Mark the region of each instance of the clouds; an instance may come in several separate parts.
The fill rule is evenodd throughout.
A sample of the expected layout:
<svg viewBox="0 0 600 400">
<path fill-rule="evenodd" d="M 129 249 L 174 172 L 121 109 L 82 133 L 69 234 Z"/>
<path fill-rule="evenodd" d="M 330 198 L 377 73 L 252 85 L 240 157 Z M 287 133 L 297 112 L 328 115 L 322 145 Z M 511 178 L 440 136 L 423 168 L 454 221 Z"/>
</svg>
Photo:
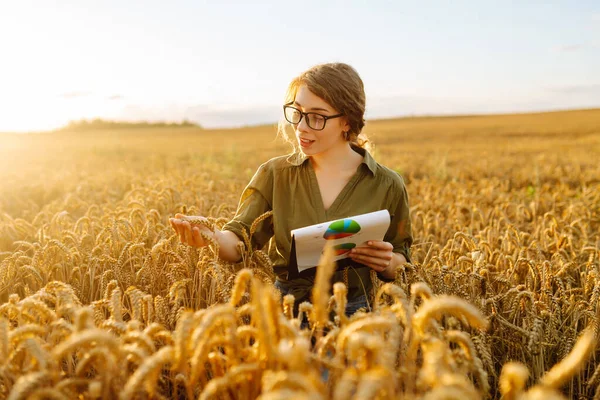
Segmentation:
<svg viewBox="0 0 600 400">
<path fill-rule="evenodd" d="M 59 98 L 66 99 L 74 99 L 79 98 L 86 97 L 91 95 L 91 92 L 87 91 L 72 91 L 74 92 L 69 92 L 63 93 L 58 95 Z"/>
<path fill-rule="evenodd" d="M 204 126 L 208 127 L 213 126 L 217 127 L 224 126 L 230 126 L 234 127 L 239 126 L 272 123 L 278 120 L 281 116 L 281 108 L 277 105 L 267 106 L 269 105 L 257 105 L 255 106 L 224 108 L 226 107 L 219 108 L 207 106 L 197 106 L 189 107 L 185 113 L 187 119 L 197 122 Z"/>
<path fill-rule="evenodd" d="M 100 99 L 104 98 L 107 100 L 121 100 L 125 99 L 125 96 L 118 94 L 114 94 L 106 96 L 104 95 L 98 95 L 90 91 L 80 90 L 78 91 L 74 91 L 62 93 L 57 96 L 61 99 L 67 100 L 76 99 L 80 99 L 93 97 L 94 98 L 100 98 Z"/>
<path fill-rule="evenodd" d="M 554 49 L 556 51 L 562 53 L 574 52 L 579 51 L 587 47 L 583 44 L 569 44 L 567 45 L 556 46 Z"/>
<path fill-rule="evenodd" d="M 580 38 L 584 40 L 576 43 L 574 42 L 555 46 L 552 50 L 561 53 L 570 53 L 579 52 L 585 50 L 596 49 L 600 48 L 600 12 L 590 14 L 589 18 L 584 23 L 586 34 Z"/>
<path fill-rule="evenodd" d="M 240 106 L 218 105 L 198 105 L 170 104 L 150 106 L 128 104 L 117 112 L 103 117 L 120 120 L 158 122 L 156 121 L 179 122 L 185 120 L 197 123 L 207 128 L 228 127 L 238 127 L 248 125 L 266 124 L 276 122 L 281 116 L 281 109 L 279 105 L 262 105 Z"/>
<path fill-rule="evenodd" d="M 551 87 L 547 88 L 548 91 L 553 93 L 565 95 L 593 95 L 597 96 L 600 103 L 600 83 L 596 84 L 580 84 L 559 86 Z"/>
<path fill-rule="evenodd" d="M 600 38 L 596 42 L 592 41 L 584 43 L 575 43 L 563 45 L 555 46 L 552 50 L 559 53 L 572 53 L 585 51 L 590 50 L 595 50 L 600 49 Z"/>
<path fill-rule="evenodd" d="M 594 42 L 591 41 L 586 43 L 576 43 L 556 46 L 551 50 L 558 53 L 576 53 L 589 52 L 590 50 L 597 51 L 600 47 L 600 39 Z"/>
</svg>

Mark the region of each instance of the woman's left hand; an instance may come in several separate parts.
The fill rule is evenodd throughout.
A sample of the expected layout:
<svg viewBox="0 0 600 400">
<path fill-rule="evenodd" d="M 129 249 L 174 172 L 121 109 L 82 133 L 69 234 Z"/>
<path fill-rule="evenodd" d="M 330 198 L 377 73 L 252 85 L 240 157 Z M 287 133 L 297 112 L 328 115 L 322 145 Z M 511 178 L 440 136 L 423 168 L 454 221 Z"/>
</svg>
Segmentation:
<svg viewBox="0 0 600 400">
<path fill-rule="evenodd" d="M 350 251 L 350 258 L 373 269 L 378 272 L 383 272 L 387 269 L 393 267 L 394 261 L 393 245 L 391 243 L 382 241 L 369 241 L 366 246 L 362 246 L 356 247 Z"/>
</svg>

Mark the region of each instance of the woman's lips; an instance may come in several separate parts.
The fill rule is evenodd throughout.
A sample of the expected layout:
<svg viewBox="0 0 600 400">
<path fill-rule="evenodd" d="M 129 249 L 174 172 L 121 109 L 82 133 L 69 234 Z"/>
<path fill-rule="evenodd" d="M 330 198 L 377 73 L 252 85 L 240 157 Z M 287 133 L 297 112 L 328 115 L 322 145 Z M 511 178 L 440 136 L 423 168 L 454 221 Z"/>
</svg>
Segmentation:
<svg viewBox="0 0 600 400">
<path fill-rule="evenodd" d="M 310 140 L 302 138 L 299 138 L 300 144 L 302 148 L 307 148 L 311 146 L 314 141 L 315 140 Z"/>
</svg>

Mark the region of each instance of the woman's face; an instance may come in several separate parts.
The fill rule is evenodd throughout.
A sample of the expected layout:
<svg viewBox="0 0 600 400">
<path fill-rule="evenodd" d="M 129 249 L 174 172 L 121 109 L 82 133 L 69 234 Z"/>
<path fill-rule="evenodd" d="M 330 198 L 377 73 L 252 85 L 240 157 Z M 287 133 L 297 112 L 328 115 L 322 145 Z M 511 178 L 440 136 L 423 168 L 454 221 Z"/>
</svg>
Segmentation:
<svg viewBox="0 0 600 400">
<path fill-rule="evenodd" d="M 303 153 L 310 156 L 326 151 L 334 147 L 345 145 L 346 141 L 343 136 L 343 132 L 347 131 L 349 127 L 344 117 L 334 118 L 325 121 L 325 128 L 322 130 L 314 130 L 309 127 L 304 116 L 298 124 L 294 124 L 296 137 L 299 145 Z M 298 89 L 295 100 L 291 105 L 305 112 L 313 112 L 321 114 L 325 116 L 332 116 L 338 114 L 338 111 L 308 89 L 306 85 L 301 85 Z"/>
</svg>

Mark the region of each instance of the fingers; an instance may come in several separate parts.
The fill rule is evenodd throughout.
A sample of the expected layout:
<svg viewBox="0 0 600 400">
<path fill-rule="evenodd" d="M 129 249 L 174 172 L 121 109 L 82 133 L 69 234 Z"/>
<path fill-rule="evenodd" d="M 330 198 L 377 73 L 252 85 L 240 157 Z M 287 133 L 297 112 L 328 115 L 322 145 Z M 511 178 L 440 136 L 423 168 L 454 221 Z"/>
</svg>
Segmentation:
<svg viewBox="0 0 600 400">
<path fill-rule="evenodd" d="M 190 226 L 190 224 L 184 221 L 174 218 L 170 218 L 169 221 L 171 225 L 177 234 L 181 243 L 184 244 L 191 244 L 192 236 Z"/>
<path fill-rule="evenodd" d="M 180 238 L 181 241 L 181 221 L 177 219 L 173 218 L 169 218 L 169 221 L 172 227 Z"/>
<path fill-rule="evenodd" d="M 368 266 L 376 271 L 381 272 L 390 266 L 393 258 L 393 246 L 391 243 L 382 241 L 369 241 L 367 246 L 362 246 L 354 248 L 350 253 L 350 257 L 354 260 Z"/>
<path fill-rule="evenodd" d="M 183 218 L 187 217 L 183 214 L 177 213 L 174 218 L 169 218 L 169 222 L 170 224 L 177 234 L 181 243 L 196 247 L 203 247 L 207 244 L 204 238 L 202 237 L 201 232 L 204 231 L 209 234 L 213 233 L 208 228 L 201 226 L 191 225 L 188 221 Z"/>
<path fill-rule="evenodd" d="M 183 231 L 184 235 L 185 243 L 189 245 L 192 245 L 193 241 L 192 237 L 191 226 L 188 221 L 184 221 L 182 225 L 183 225 Z"/>
<path fill-rule="evenodd" d="M 380 265 L 379 263 L 375 264 L 371 262 L 364 260 L 355 260 L 358 262 L 376 271 L 377 272 L 381 272 L 385 271 L 387 267 L 385 266 Z"/>
<path fill-rule="evenodd" d="M 192 237 L 193 245 L 197 247 L 203 247 L 204 245 L 204 240 L 200 234 L 200 229 L 197 227 L 193 227 L 192 230 Z"/>
<path fill-rule="evenodd" d="M 175 222 L 178 228 L 177 233 L 178 231 L 179 238 L 181 243 L 183 244 L 187 244 L 186 229 L 185 222 L 180 220 Z"/>
<path fill-rule="evenodd" d="M 182 233 L 181 232 L 182 225 L 181 225 L 183 221 L 179 220 L 181 219 L 173 218 L 169 218 L 169 222 L 172 227 L 176 232 L 178 234 Z"/>
<path fill-rule="evenodd" d="M 391 243 L 383 241 L 370 241 L 366 244 L 370 247 L 382 250 L 391 251 L 393 250 L 393 246 Z"/>
<path fill-rule="evenodd" d="M 352 259 L 362 264 L 366 265 L 375 270 L 379 272 L 383 271 L 389 266 L 391 262 L 391 258 L 387 259 L 360 254 L 351 255 Z"/>
<path fill-rule="evenodd" d="M 394 253 L 390 250 L 376 250 L 369 247 L 356 247 L 350 251 L 350 257 L 358 260 L 362 257 L 369 257 L 364 260 L 373 259 L 380 259 L 387 262 L 391 261 L 393 257 Z"/>
<path fill-rule="evenodd" d="M 350 251 L 350 257 L 359 256 L 365 256 L 382 259 L 388 261 L 390 261 L 393 257 L 393 253 L 389 250 L 375 250 L 370 248 L 362 247 L 356 247 Z"/>
</svg>

